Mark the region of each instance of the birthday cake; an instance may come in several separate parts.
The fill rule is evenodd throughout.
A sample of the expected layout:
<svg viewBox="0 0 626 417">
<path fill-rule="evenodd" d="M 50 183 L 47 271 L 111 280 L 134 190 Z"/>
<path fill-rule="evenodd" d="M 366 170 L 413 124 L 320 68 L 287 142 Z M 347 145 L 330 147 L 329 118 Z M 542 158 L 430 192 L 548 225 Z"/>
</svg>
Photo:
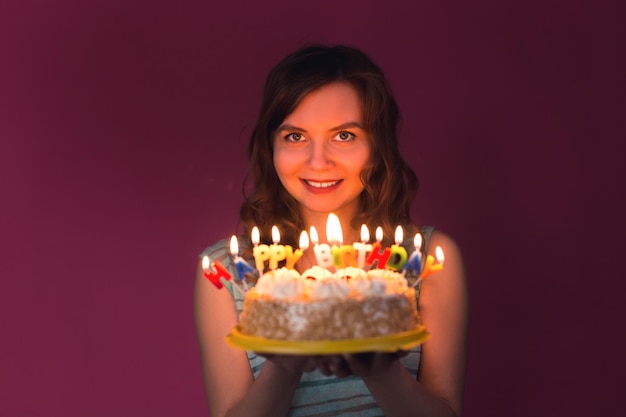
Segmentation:
<svg viewBox="0 0 626 417">
<path fill-rule="evenodd" d="M 407 285 L 407 280 L 400 273 L 383 269 L 364 270 L 360 268 L 348 267 L 332 273 L 324 268 L 316 266 L 300 274 L 292 269 L 282 268 L 268 272 L 261 276 L 255 287 L 246 293 L 239 325 L 242 333 L 271 339 L 301 341 L 358 339 L 379 337 L 416 329 L 421 323 L 416 305 L 415 289 Z"/>
<path fill-rule="evenodd" d="M 399 334 L 417 329 L 422 325 L 417 306 L 415 287 L 420 280 L 443 267 L 443 254 L 437 247 L 437 264 L 433 256 L 427 254 L 424 265 L 421 261 L 421 235 L 417 232 L 414 242 L 415 251 L 409 256 L 402 245 L 402 228 L 396 228 L 396 243 L 390 247 L 381 247 L 382 233 L 377 230 L 377 241 L 369 245 L 367 228 L 363 227 L 361 241 L 343 246 L 341 237 L 335 237 L 328 231 L 332 245 L 317 242 L 317 232 L 311 227 L 311 233 L 317 265 L 299 274 L 294 265 L 308 247 L 308 235 L 303 231 L 298 249 L 279 244 L 280 237 L 277 228 L 273 233 L 274 244 L 259 244 L 258 230 L 252 230 L 253 253 L 256 269 L 239 256 L 238 244 L 235 235 L 231 240 L 231 249 L 239 281 L 231 279 L 231 274 L 217 261 L 211 265 L 207 256 L 203 260 L 204 276 L 218 288 L 223 288 L 222 283 L 230 280 L 234 289 L 244 296 L 243 309 L 240 316 L 239 327 L 241 333 L 273 340 L 298 341 L 311 341 L 367 339 Z M 243 279 L 244 275 L 257 272 L 261 275 L 250 289 Z M 331 213 L 329 221 L 339 222 Z M 405 276 L 413 278 L 410 286 Z"/>
</svg>

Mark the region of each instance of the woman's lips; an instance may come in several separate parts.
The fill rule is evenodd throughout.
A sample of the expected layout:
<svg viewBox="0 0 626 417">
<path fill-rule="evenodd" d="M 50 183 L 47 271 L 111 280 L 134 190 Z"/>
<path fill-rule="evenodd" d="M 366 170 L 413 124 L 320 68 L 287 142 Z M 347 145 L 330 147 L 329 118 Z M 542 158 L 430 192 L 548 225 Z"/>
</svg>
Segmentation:
<svg viewBox="0 0 626 417">
<path fill-rule="evenodd" d="M 342 181 L 343 180 L 318 180 L 300 179 L 305 188 L 310 192 L 315 194 L 319 194 L 328 193 L 336 190 Z"/>
</svg>

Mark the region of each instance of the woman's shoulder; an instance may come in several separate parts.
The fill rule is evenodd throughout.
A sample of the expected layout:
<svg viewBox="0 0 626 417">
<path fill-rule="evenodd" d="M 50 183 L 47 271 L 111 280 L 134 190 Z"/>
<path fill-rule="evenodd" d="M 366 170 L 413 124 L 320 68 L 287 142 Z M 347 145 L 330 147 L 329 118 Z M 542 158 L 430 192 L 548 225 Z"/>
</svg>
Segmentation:
<svg viewBox="0 0 626 417">
<path fill-rule="evenodd" d="M 202 258 L 207 255 L 211 261 L 218 261 L 222 263 L 230 263 L 232 259 L 232 255 L 230 245 L 232 238 L 225 238 L 217 241 L 207 247 L 199 254 L 199 258 Z M 250 246 L 249 240 L 237 235 L 239 253 L 241 253 Z"/>
<path fill-rule="evenodd" d="M 444 232 L 438 229 L 433 228 L 430 233 L 428 240 L 428 246 L 425 248 L 430 252 L 434 252 L 434 250 L 437 246 L 441 246 L 449 251 L 460 252 L 458 245 L 454 239 L 450 236 Z"/>
<path fill-rule="evenodd" d="M 215 242 L 207 247 L 199 254 L 199 258 L 202 258 L 206 256 L 212 261 L 218 261 L 221 263 L 230 262 L 231 257 L 230 246 L 230 239 L 225 238 Z"/>
</svg>

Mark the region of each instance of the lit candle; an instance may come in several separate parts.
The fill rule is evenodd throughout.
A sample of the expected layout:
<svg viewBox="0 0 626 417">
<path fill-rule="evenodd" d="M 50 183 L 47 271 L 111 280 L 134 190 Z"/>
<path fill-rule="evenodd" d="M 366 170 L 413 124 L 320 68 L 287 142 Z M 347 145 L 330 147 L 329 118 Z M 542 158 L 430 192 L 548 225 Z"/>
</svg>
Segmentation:
<svg viewBox="0 0 626 417">
<path fill-rule="evenodd" d="M 353 246 L 357 253 L 357 263 L 359 268 L 365 268 L 366 254 L 372 251 L 372 245 L 367 243 L 370 238 L 369 231 L 366 225 L 362 224 L 360 234 L 361 242 L 354 242 Z"/>
<path fill-rule="evenodd" d="M 316 230 L 314 226 L 311 226 L 310 233 L 310 238 L 314 245 L 314 252 L 317 262 L 320 267 L 324 267 L 328 268 L 333 266 L 333 258 L 331 249 L 329 245 L 324 243 L 319 245 L 318 235 Z"/>
<path fill-rule="evenodd" d="M 255 269 L 239 255 L 239 249 L 237 237 L 233 235 L 230 242 L 230 248 L 238 274 L 240 282 L 242 282 L 245 290 L 248 290 L 247 284 L 244 278 L 247 273 L 254 273 Z"/>
<path fill-rule="evenodd" d="M 436 254 L 437 264 L 434 263 L 434 259 L 432 255 L 427 255 L 425 263 L 424 268 L 421 273 L 419 278 L 423 279 L 432 273 L 439 271 L 443 269 L 444 257 L 443 250 L 438 245 L 436 248 Z"/>
<path fill-rule="evenodd" d="M 329 242 L 333 245 L 339 245 L 342 243 L 343 239 L 342 231 L 340 222 L 337 216 L 333 213 L 329 213 L 327 220 L 326 231 L 327 238 Z"/>
<path fill-rule="evenodd" d="M 327 220 L 327 237 L 329 242 L 332 246 L 331 250 L 333 257 L 333 264 L 341 268 L 345 268 L 348 262 L 356 266 L 354 259 L 355 251 L 350 245 L 342 245 L 343 241 L 343 237 L 341 225 L 338 218 L 335 214 L 330 213 Z"/>
<path fill-rule="evenodd" d="M 317 246 L 319 241 L 318 236 L 318 234 L 315 227 L 313 226 L 311 226 L 310 231 L 310 241 L 315 245 L 313 246 Z"/>
<path fill-rule="evenodd" d="M 390 257 L 386 265 L 387 268 L 394 269 L 399 271 L 403 268 L 407 261 L 408 256 L 405 248 L 400 245 L 403 240 L 403 231 L 402 226 L 398 225 L 395 231 L 395 244 L 391 246 Z"/>
<path fill-rule="evenodd" d="M 376 233 L 376 242 L 372 246 L 372 251 L 366 260 L 366 264 L 370 266 L 370 268 L 374 267 L 374 263 L 378 261 L 378 268 L 384 268 L 391 254 L 390 248 L 381 248 L 381 244 L 383 236 L 382 228 L 377 226 Z"/>
<path fill-rule="evenodd" d="M 254 246 L 256 246 L 259 244 L 260 240 L 260 234 L 259 230 L 257 226 L 254 226 L 251 232 L 251 239 Z"/>
<path fill-rule="evenodd" d="M 414 238 L 414 245 L 415 249 L 409 258 L 405 267 L 404 272 L 410 271 L 414 271 L 416 275 L 419 274 L 421 270 L 421 252 L 422 240 L 422 236 L 418 231 Z"/>
<path fill-rule="evenodd" d="M 285 267 L 289 269 L 294 269 L 297 261 L 302 257 L 304 252 L 308 249 L 309 243 L 308 235 L 306 231 L 302 231 L 300 235 L 299 242 L 299 248 L 294 251 L 290 245 L 285 245 L 286 255 L 286 263 Z"/>
<path fill-rule="evenodd" d="M 264 271 L 264 261 L 269 260 L 270 254 L 269 246 L 265 244 L 259 244 L 260 240 L 260 235 L 259 230 L 256 226 L 252 229 L 251 238 L 252 242 L 254 246 L 253 251 L 253 256 L 255 260 L 255 264 L 258 271 L 261 276 Z"/>
<path fill-rule="evenodd" d="M 280 234 L 277 226 L 272 226 L 272 236 L 273 244 L 270 246 L 269 267 L 272 271 L 278 269 L 278 262 L 284 260 L 286 256 L 286 251 L 284 246 L 278 244 L 280 241 Z"/>
<path fill-rule="evenodd" d="M 202 261 L 203 275 L 214 285 L 219 289 L 223 288 L 222 280 L 231 280 L 231 276 L 227 269 L 218 261 L 214 261 L 212 265 L 215 269 L 215 272 L 211 270 L 210 264 L 210 260 L 208 256 L 203 256 Z"/>
</svg>

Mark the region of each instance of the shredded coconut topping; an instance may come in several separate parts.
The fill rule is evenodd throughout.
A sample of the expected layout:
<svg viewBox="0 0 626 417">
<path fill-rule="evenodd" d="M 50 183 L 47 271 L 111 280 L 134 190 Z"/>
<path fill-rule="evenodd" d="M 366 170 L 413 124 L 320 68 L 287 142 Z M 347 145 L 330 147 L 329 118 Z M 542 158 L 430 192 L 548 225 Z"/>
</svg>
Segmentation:
<svg viewBox="0 0 626 417">
<path fill-rule="evenodd" d="M 360 268 L 350 267 L 340 269 L 333 274 L 325 268 L 315 266 L 300 274 L 295 270 L 283 268 L 268 272 L 261 276 L 255 287 L 256 292 L 260 295 L 268 296 L 275 299 L 286 300 L 300 298 L 318 300 L 334 298 L 339 299 L 346 299 L 352 296 L 363 297 L 377 295 L 398 294 L 404 292 L 407 288 L 407 281 L 401 274 L 390 270 L 374 269 L 367 272 Z"/>
</svg>

